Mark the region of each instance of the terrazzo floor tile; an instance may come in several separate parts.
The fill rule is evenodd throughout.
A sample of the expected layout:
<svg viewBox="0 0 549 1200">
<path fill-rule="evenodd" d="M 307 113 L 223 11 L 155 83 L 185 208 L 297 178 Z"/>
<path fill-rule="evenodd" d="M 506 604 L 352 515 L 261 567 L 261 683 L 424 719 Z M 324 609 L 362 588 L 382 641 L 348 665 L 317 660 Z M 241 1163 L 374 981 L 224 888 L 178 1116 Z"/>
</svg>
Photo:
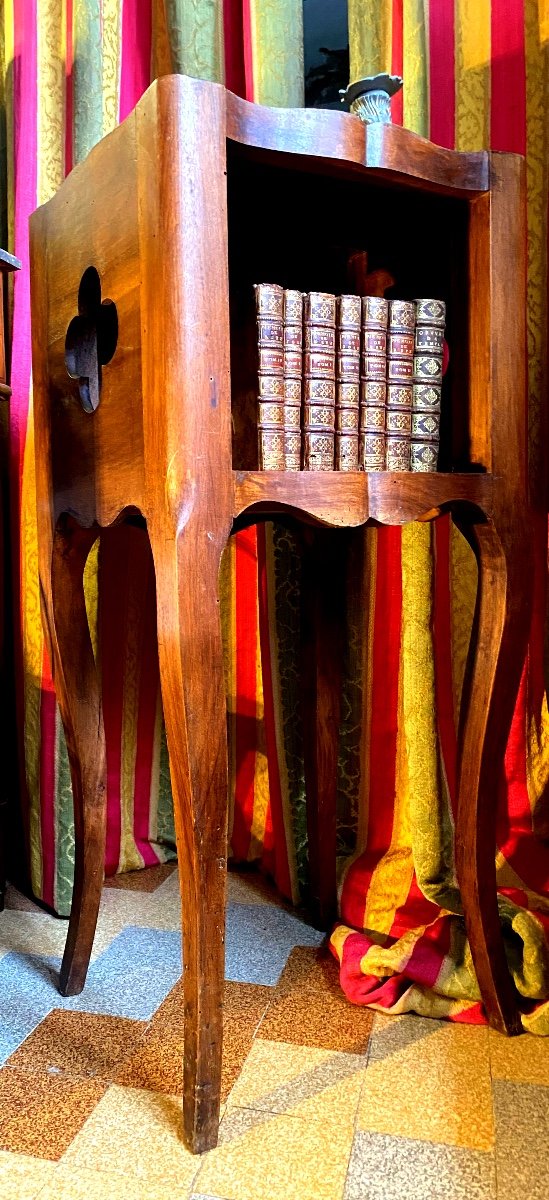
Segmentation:
<svg viewBox="0 0 549 1200">
<path fill-rule="evenodd" d="M 297 945 L 319 946 L 325 936 L 294 915 L 281 909 L 263 905 L 229 904 L 227 916 L 226 947 L 226 979 L 273 986 L 277 982 L 292 949 Z"/>
<path fill-rule="evenodd" d="M 549 1087 L 549 1038 L 538 1037 L 528 1033 L 510 1038 L 498 1033 L 494 1030 L 489 1030 L 489 1047 L 492 1078 L 505 1079 Z"/>
<path fill-rule="evenodd" d="M 41 1023 L 8 1061 L 8 1065 L 32 1071 L 48 1071 L 52 1073 L 67 1073 L 75 1077 L 95 1077 L 108 1081 L 113 1079 L 119 1065 L 135 1048 L 146 1028 L 145 1024 L 119 1017 L 67 1011 L 57 1009 L 48 1014 Z"/>
<path fill-rule="evenodd" d="M 106 1087 L 96 1080 L 74 1080 L 64 1076 L 50 1075 L 46 1073 L 33 1075 L 19 1069 L 4 1067 L 0 1072 L 0 1149 L 55 1160 L 60 1158 L 104 1094 Z"/>
<path fill-rule="evenodd" d="M 53 1175 L 39 1195 L 39 1200 L 188 1200 L 189 1192 L 186 1186 L 180 1188 L 171 1181 L 168 1193 L 165 1184 L 148 1183 L 131 1177 L 117 1176 L 97 1171 L 80 1169 L 76 1171 L 60 1162 L 56 1167 Z"/>
<path fill-rule="evenodd" d="M 358 1111 L 358 1128 L 370 1132 L 444 1143 L 487 1151 L 493 1147 L 494 1133 L 488 1046 L 488 1029 L 457 1025 L 411 1016 L 399 1019 L 387 1018 L 375 1021 L 371 1037 L 367 1071 Z"/>
<path fill-rule="evenodd" d="M 104 888 L 145 893 L 154 893 L 177 869 L 177 863 L 164 863 L 151 867 L 108 877 L 104 882 Z"/>
<path fill-rule="evenodd" d="M 252 1037 L 256 1030 L 272 998 L 273 993 L 271 987 L 226 981 L 224 993 L 224 1027 L 238 1025 Z M 178 980 L 155 1014 L 151 1023 L 151 1029 L 158 1033 L 164 1030 L 178 1036 L 183 1036 L 184 1026 L 184 1001 L 182 980 Z"/>
<path fill-rule="evenodd" d="M 56 982 L 59 963 L 46 962 L 32 956 L 10 953 L 0 960 L 0 1063 L 10 1056 L 59 1001 Z"/>
<path fill-rule="evenodd" d="M 0 954 L 13 952 L 48 957 L 62 957 L 67 934 L 67 922 L 60 920 L 49 914 L 37 911 L 5 910 L 0 919 Z"/>
<path fill-rule="evenodd" d="M 114 1080 L 120 1085 L 144 1088 L 169 1094 L 177 1093 L 182 1084 L 184 1013 L 183 986 L 180 980 L 166 998 L 153 1018 L 144 1036 L 118 1069 Z M 240 1072 L 252 1044 L 252 1039 L 272 993 L 271 989 L 259 986 L 227 982 L 225 988 L 221 1101 L 225 1100 Z"/>
<path fill-rule="evenodd" d="M 156 1185 L 167 1184 L 190 1189 L 200 1165 L 200 1159 L 186 1150 L 182 1140 L 182 1100 L 176 1096 L 171 1097 L 137 1089 L 112 1086 L 106 1093 L 64 1156 L 63 1165 L 75 1171 L 86 1170 L 98 1170 L 107 1175 L 122 1175 L 147 1181 Z M 131 1196 L 131 1183 L 126 1196 Z"/>
<path fill-rule="evenodd" d="M 495 1168 L 492 1154 L 465 1148 L 397 1138 L 370 1133 L 358 1132 L 355 1137 L 343 1200 L 495 1200 Z"/>
<path fill-rule="evenodd" d="M 20 1155 L 0 1150 L 0 1200 L 34 1200 L 56 1169 L 55 1164 L 26 1155 Z"/>
<path fill-rule="evenodd" d="M 181 974 L 181 940 L 179 934 L 161 930 L 130 926 L 123 930 L 104 953 L 90 968 L 84 991 L 78 996 L 69 998 L 63 1006 L 69 1009 L 102 1013 L 141 1020 L 149 1019 Z"/>
<path fill-rule="evenodd" d="M 496 1132 L 496 1157 L 498 1196 L 501 1200 L 547 1200 L 549 1192 L 549 1088 L 499 1080 L 495 1080 L 493 1086 Z"/>
<path fill-rule="evenodd" d="M 259 1027 L 258 1036 L 273 1041 L 291 1042 L 303 1046 L 317 1047 L 356 1054 L 366 1054 L 374 1014 L 369 1010 L 351 1005 L 344 996 L 318 991 L 295 991 L 280 995 L 275 995 Z"/>
<path fill-rule="evenodd" d="M 229 1108 L 236 1107 L 266 1111 L 321 1122 L 332 1128 L 334 1124 L 352 1135 L 360 1094 L 366 1071 L 366 1059 L 362 1056 L 338 1053 L 278 1042 L 273 1043 L 256 1039 L 230 1095 Z"/>
<path fill-rule="evenodd" d="M 351 1135 L 336 1124 L 327 1131 L 324 1123 L 300 1120 L 292 1117 L 248 1110 L 229 1109 L 221 1124 L 219 1147 L 205 1155 L 194 1185 L 198 1195 L 211 1195 L 229 1200 L 342 1200 L 351 1144 Z"/>
<path fill-rule="evenodd" d="M 278 907 L 287 908 L 272 884 L 258 872 L 251 871 L 247 872 L 236 872 L 229 870 L 227 880 L 227 890 L 229 902 L 244 904 L 273 904 Z"/>
<path fill-rule="evenodd" d="M 8 884 L 5 893 L 5 910 L 14 910 L 21 911 L 38 912 L 42 911 L 39 905 L 20 891 L 12 884 Z"/>
<path fill-rule="evenodd" d="M 323 945 L 317 947 L 297 946 L 292 950 L 276 986 L 277 993 L 296 991 L 319 991 L 323 993 L 329 992 L 340 997 L 342 993 L 339 981 L 339 966 L 327 947 Z M 360 1011 L 355 1005 L 354 1012 Z"/>
</svg>

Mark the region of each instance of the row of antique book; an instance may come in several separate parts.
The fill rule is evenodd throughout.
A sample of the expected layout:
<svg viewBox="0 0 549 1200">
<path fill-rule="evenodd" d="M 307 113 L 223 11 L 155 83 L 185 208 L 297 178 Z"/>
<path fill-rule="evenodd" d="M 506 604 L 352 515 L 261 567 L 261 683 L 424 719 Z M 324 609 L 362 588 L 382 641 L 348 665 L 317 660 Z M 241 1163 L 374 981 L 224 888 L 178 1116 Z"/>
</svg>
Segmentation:
<svg viewBox="0 0 549 1200">
<path fill-rule="evenodd" d="M 260 469 L 299 471 L 436 471 L 438 461 L 445 316 L 445 302 L 436 299 L 390 300 L 378 296 L 334 295 L 321 292 L 304 293 L 272 283 L 255 284 L 258 362 L 258 432 Z"/>
</svg>

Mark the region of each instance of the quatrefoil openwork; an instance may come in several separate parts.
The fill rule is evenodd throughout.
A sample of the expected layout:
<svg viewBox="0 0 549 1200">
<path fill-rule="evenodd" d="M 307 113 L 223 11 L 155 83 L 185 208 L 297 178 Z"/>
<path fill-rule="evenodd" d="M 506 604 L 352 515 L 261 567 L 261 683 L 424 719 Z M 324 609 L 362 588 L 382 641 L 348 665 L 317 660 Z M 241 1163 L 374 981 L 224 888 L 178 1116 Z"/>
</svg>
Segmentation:
<svg viewBox="0 0 549 1200">
<path fill-rule="evenodd" d="M 118 338 L 118 318 L 116 306 L 112 300 L 101 300 L 101 280 L 95 267 L 88 267 L 81 278 L 78 294 L 78 315 L 73 318 L 68 326 L 65 343 L 65 365 L 70 378 L 78 380 L 80 401 L 85 412 L 92 413 L 97 409 L 100 400 L 103 366 L 110 362 L 115 352 Z"/>
</svg>

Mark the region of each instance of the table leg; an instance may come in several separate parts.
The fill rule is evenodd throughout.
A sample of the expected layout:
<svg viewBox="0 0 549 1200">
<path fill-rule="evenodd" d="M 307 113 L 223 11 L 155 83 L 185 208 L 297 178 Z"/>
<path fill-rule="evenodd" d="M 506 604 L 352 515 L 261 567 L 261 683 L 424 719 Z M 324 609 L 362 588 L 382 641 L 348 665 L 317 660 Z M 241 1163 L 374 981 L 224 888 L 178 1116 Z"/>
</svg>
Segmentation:
<svg viewBox="0 0 549 1200">
<path fill-rule="evenodd" d="M 477 601 L 460 715 L 458 775 L 458 807 L 456 829 L 456 867 L 473 961 L 490 1025 L 511 1035 L 521 1030 L 515 989 L 507 964 L 498 909 L 495 865 L 497 805 L 503 783 L 504 755 L 527 648 L 531 607 L 531 566 L 528 559 L 528 531 L 518 526 L 510 529 L 508 516 L 500 528 L 490 521 L 468 525 L 458 522 L 476 553 L 479 575 Z"/>
</svg>

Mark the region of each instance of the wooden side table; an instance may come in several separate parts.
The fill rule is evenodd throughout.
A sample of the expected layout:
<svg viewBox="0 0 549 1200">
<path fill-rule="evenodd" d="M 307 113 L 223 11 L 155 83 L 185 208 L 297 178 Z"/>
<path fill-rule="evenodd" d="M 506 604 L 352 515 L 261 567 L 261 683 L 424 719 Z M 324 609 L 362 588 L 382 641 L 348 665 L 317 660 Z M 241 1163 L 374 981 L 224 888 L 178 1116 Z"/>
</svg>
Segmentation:
<svg viewBox="0 0 549 1200">
<path fill-rule="evenodd" d="M 479 563 L 478 602 L 462 709 L 456 854 L 463 909 L 482 995 L 492 1024 L 511 1033 L 520 1028 L 515 991 L 507 967 L 498 915 L 494 858 L 496 794 L 527 642 L 531 596 L 526 470 L 525 171 L 518 156 L 448 152 L 398 127 L 363 124 L 349 115 L 311 110 L 269 110 L 235 98 L 218 85 L 177 76 L 157 80 L 128 119 L 76 167 L 53 199 L 31 218 L 33 335 L 40 571 L 45 621 L 71 764 L 76 826 L 76 886 L 60 984 L 66 995 L 84 986 L 101 892 L 105 835 L 105 747 L 99 690 L 86 616 L 82 578 L 86 556 L 100 529 L 127 518 L 145 521 L 155 562 L 160 669 L 175 810 L 182 898 L 185 1009 L 184 1130 L 192 1151 L 214 1146 L 218 1128 L 223 996 L 227 815 L 227 748 L 218 580 L 220 557 L 232 530 L 277 515 L 312 526 L 311 566 L 318 602 L 310 601 L 311 638 L 304 655 L 316 677 L 308 689 L 311 738 L 307 776 L 317 811 L 318 863 L 329 861 L 321 839 L 332 836 L 338 713 L 338 671 L 329 669 L 326 634 L 337 610 L 321 567 L 326 531 L 433 518 L 449 509 L 472 543 Z M 435 474 L 262 473 L 256 469 L 245 423 L 255 401 L 244 383 L 248 343 L 239 318 L 239 298 L 261 279 L 302 288 L 344 291 L 348 251 L 361 246 L 396 277 L 401 293 L 445 298 L 453 355 L 442 447 L 443 471 Z"/>
<path fill-rule="evenodd" d="M 9 400 L 12 393 L 8 383 L 7 308 L 7 278 L 12 271 L 20 269 L 21 263 L 17 258 L 0 249 L 0 468 L 0 697 L 0 725 L 3 769 L 0 787 L 0 912 L 4 907 L 6 876 L 8 828 L 8 790 L 14 783 L 17 777 L 16 769 L 10 769 L 13 762 L 13 740 L 10 735 L 15 726 L 14 711 L 15 703 L 11 648 L 6 631 L 6 611 L 11 613 L 11 600 L 8 596 L 9 581 L 11 577 L 9 548 L 10 544 L 9 531 Z"/>
</svg>

